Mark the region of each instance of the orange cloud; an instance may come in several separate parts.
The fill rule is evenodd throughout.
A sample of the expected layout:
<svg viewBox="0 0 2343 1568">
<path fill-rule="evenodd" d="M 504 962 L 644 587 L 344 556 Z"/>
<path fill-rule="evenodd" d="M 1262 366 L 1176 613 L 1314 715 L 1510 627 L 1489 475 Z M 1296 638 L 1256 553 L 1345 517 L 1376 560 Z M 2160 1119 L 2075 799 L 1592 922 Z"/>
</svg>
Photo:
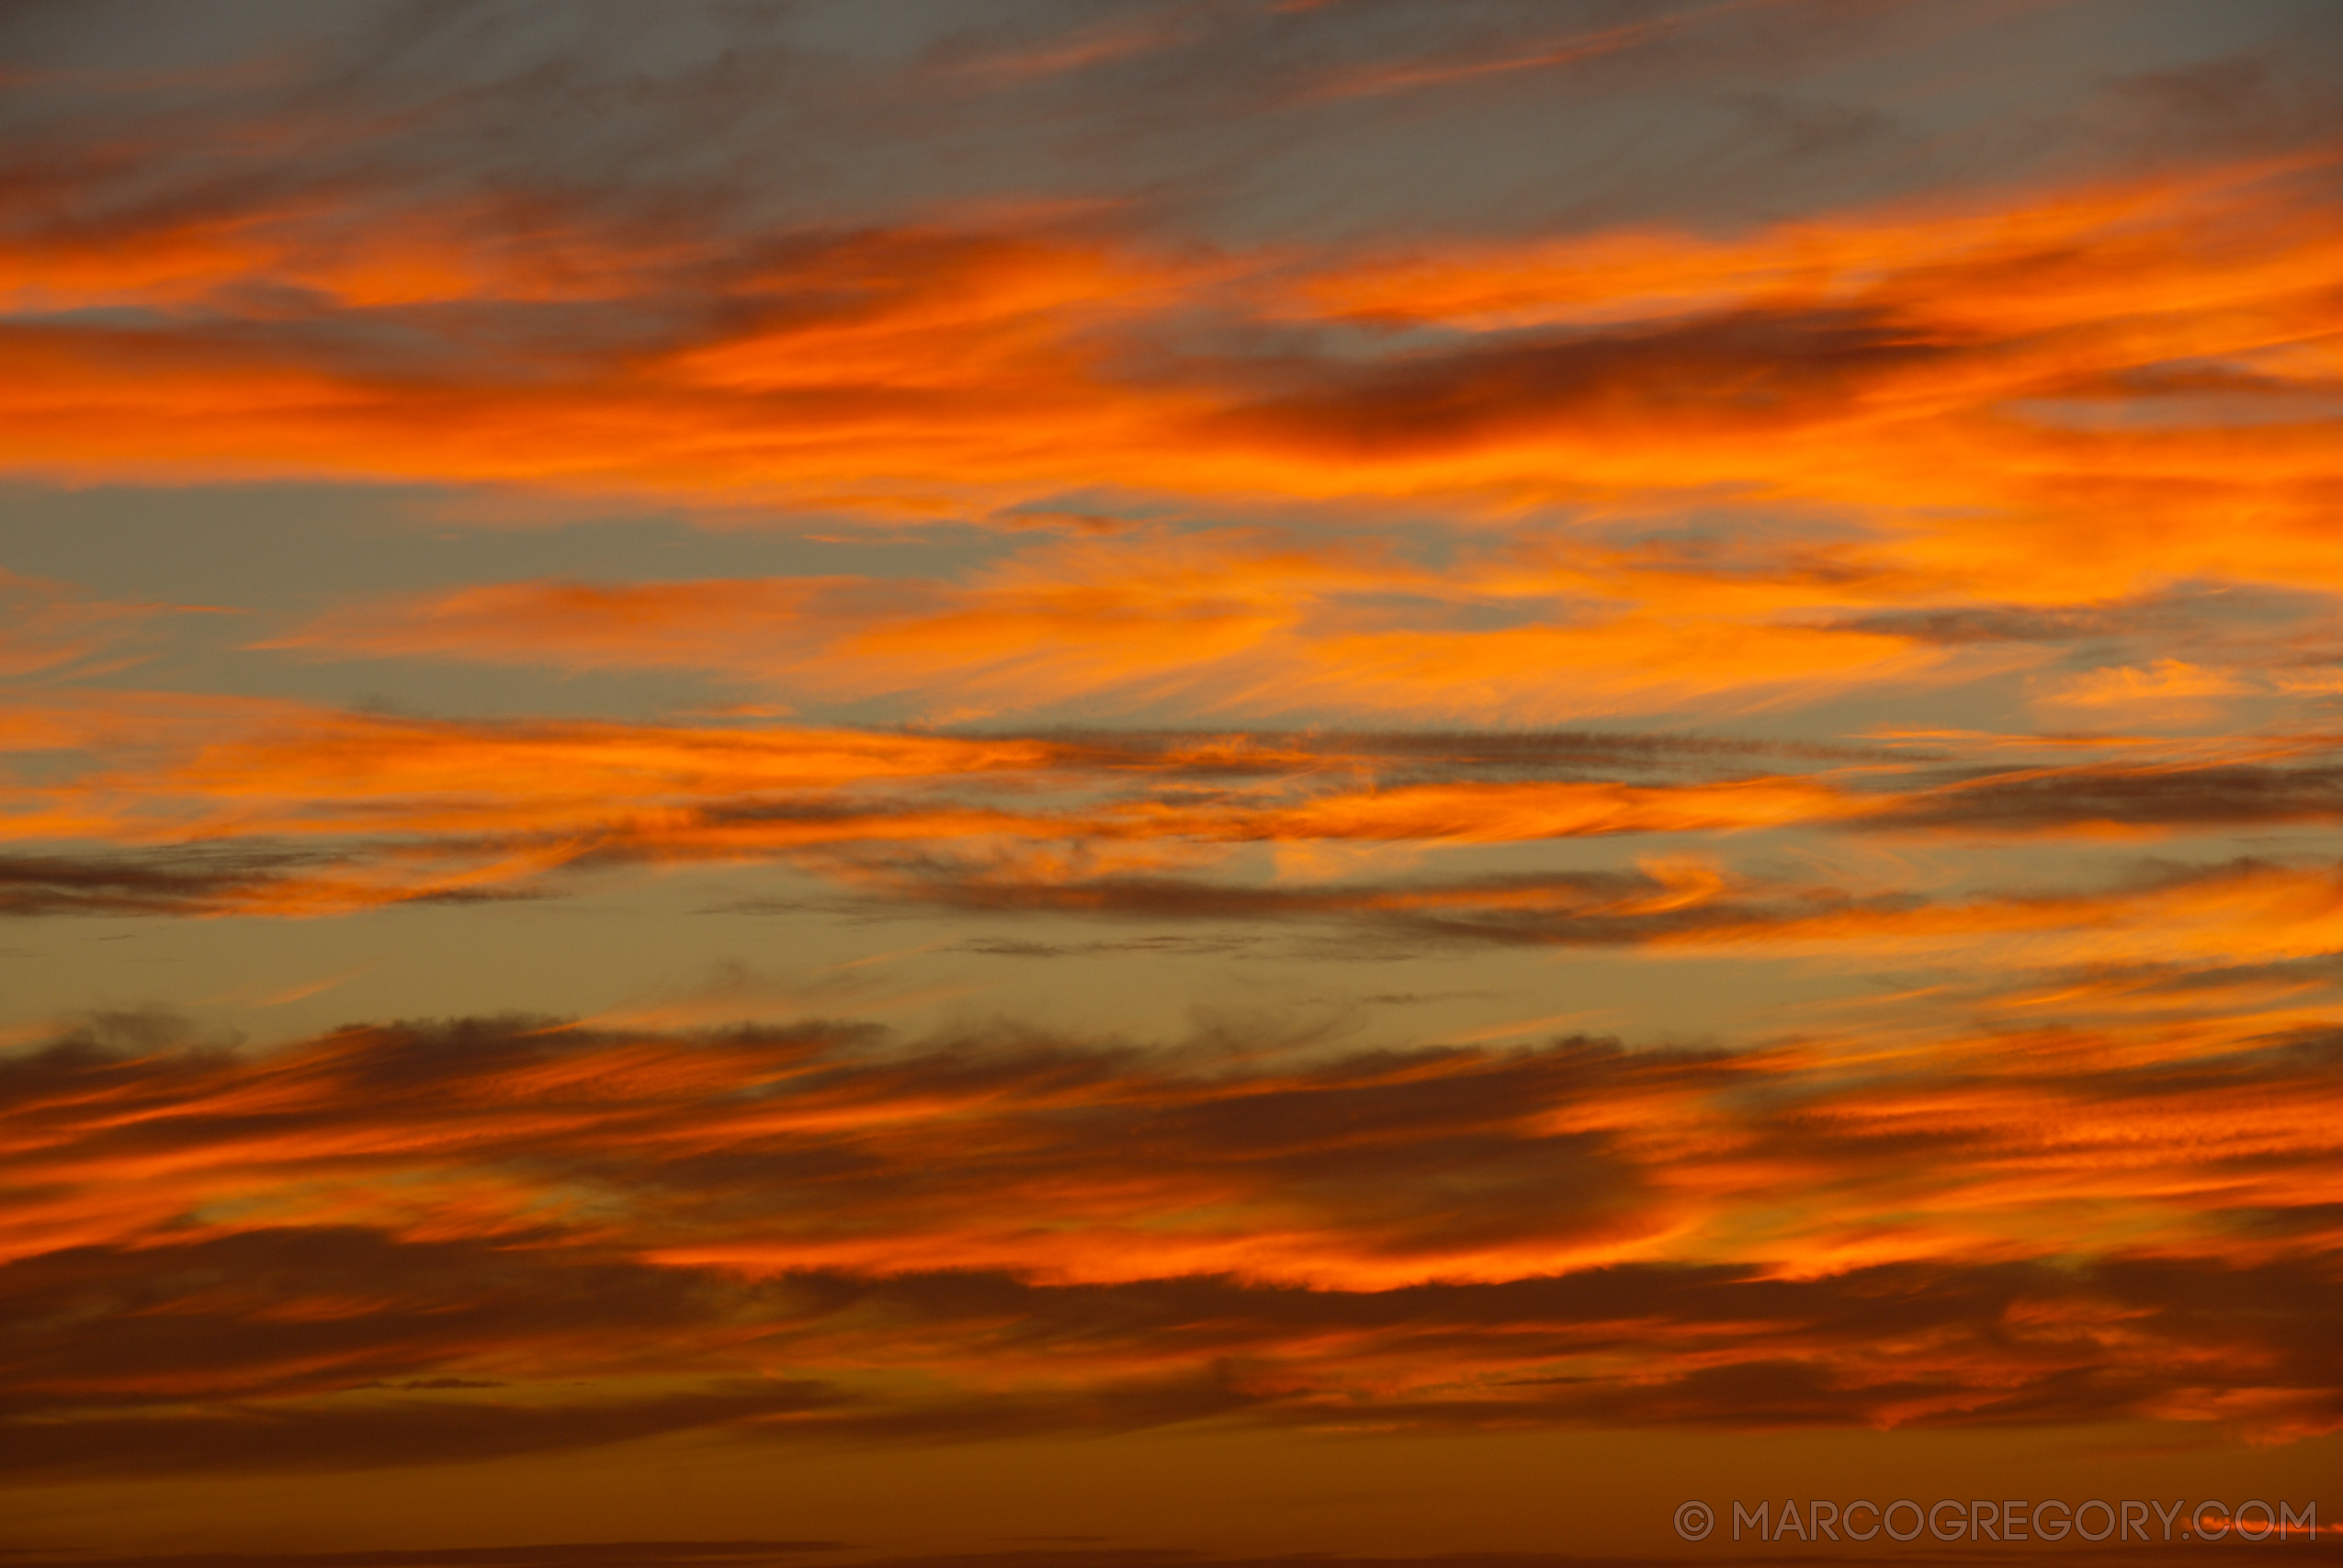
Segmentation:
<svg viewBox="0 0 2343 1568">
<path fill-rule="evenodd" d="M 2171 719 L 2213 711 L 2208 700 L 2236 695 L 2250 689 L 2235 676 L 2165 658 L 2147 667 L 2104 667 L 2058 683 L 2041 693 L 2035 700 L 2049 706 L 2083 709 L 2106 708 L 2120 710 L 2128 716 Z"/>
<path fill-rule="evenodd" d="M 1170 254 L 1063 226 L 1002 234 L 939 227 L 778 237 L 720 262 L 709 238 L 605 240 L 580 229 L 483 225 L 478 213 L 408 216 L 392 243 L 336 215 L 354 271 L 310 270 L 290 240 L 209 250 L 176 272 L 109 280 L 109 303 L 147 312 L 119 326 L 20 308 L 5 327 L 16 364 L 2 460 L 28 472 L 286 473 L 630 488 L 690 499 L 987 511 L 1075 486 L 1237 499 L 1440 498 L 1485 512 L 1569 500 L 1677 497 L 1704 488 L 1854 511 L 1878 525 L 1881 563 L 2025 599 L 2073 597 L 2198 573 L 2294 582 L 2336 581 L 2315 498 L 2335 479 L 2326 341 L 2342 241 L 2315 189 L 2326 166 L 2313 157 L 2035 197 L 1963 212 L 1891 210 L 1783 226 L 1725 243 L 1645 231 L 1409 258 Z M 720 321 L 642 341 L 685 279 L 728 300 Z M 550 294 L 606 327 L 546 341 L 504 326 Z M 1294 347 L 1256 360 L 1177 350 L 1215 330 L 1285 332 Z M 397 329 L 413 346 L 393 361 L 315 332 L 330 322 Z M 260 282 L 306 289 L 293 314 L 223 323 Z M 1438 332 L 1379 349 L 1372 333 L 1336 353 L 1328 335 L 1399 320 Z M 85 303 L 32 260 L 17 260 L 14 293 Z M 322 220 L 293 211 L 241 220 L 259 231 L 305 235 Z"/>
<path fill-rule="evenodd" d="M 2041 656 L 1950 647 L 1890 629 L 1790 619 L 1845 595 L 1796 580 L 1691 584 L 1670 597 L 1670 614 L 1587 608 L 1579 600 L 1606 566 L 1511 549 L 1434 570 L 1381 549 L 1247 534 L 1155 535 L 1031 547 L 958 583 L 918 579 L 817 578 L 612 583 L 542 581 L 466 588 L 426 598 L 352 606 L 262 645 L 333 656 L 426 656 L 584 668 L 684 665 L 749 678 L 792 696 L 915 698 L 926 717 L 959 718 L 1077 702 L 1140 703 L 1175 697 L 1192 709 L 1280 712 L 1301 708 L 1556 719 L 1691 704 L 1753 705 L 1818 698 L 1866 683 L 1973 679 Z M 1492 616 L 1523 625 L 1432 630 L 1421 622 Z M 1384 629 L 1394 596 L 1414 609 L 1414 629 Z"/>
<path fill-rule="evenodd" d="M 2220 837 L 2242 828 L 2343 820 L 2343 779 L 2316 739 L 2195 743 L 2192 755 L 2042 766 L 1647 736 L 1055 733 L 948 736 L 751 724 L 428 721 L 247 701 L 198 704 L 128 696 L 17 707 L 18 745 L 50 759 L 15 790 L 0 829 L 24 850 L 0 859 L 0 908 L 21 913 L 319 914 L 418 898 L 478 898 L 555 891 L 571 878 L 641 863 L 775 862 L 873 898 L 943 908 L 1086 911 L 1162 919 L 1330 922 L 1383 942 L 1836 953 L 1841 962 L 1928 953 L 2022 969 L 2091 964 L 2231 964 L 2314 955 L 2339 942 L 2332 870 L 2303 855 L 2241 861 Z M 1794 874 L 1738 837 L 1783 834 L 1875 845 L 2176 838 L 2194 858 L 2145 873 L 2116 863 L 2062 887 L 1914 886 L 1896 852 L 1861 874 Z M 1493 874 L 1480 851 L 1654 834 L 1704 836 L 1714 849 L 1688 858 L 1678 845 L 1639 870 L 1561 869 L 1541 858 Z"/>
<path fill-rule="evenodd" d="M 1232 845 L 1321 840 L 1490 843 L 1631 832 L 1726 830 L 1836 819 L 1862 807 L 1830 780 L 1764 775 L 1714 782 L 1490 781 L 1376 787 L 1375 772 L 1420 765 L 1424 752 L 1387 742 L 1273 735 L 950 737 L 778 727 L 435 722 L 259 703 L 181 704 L 138 699 L 19 708 L 23 747 L 85 752 L 96 765 L 17 792 L 0 830 L 22 844 L 81 838 L 167 859 L 17 856 L 0 876 L 21 909 L 204 909 L 299 913 L 527 887 L 562 867 L 617 860 L 796 857 L 863 881 L 892 854 L 976 850 L 996 865 L 1061 866 L 1058 877 L 1209 863 Z M 1542 743 L 1467 742 L 1462 767 L 1501 770 L 1537 758 Z M 1617 748 L 1562 736 L 1544 749 L 1572 759 Z"/>
<path fill-rule="evenodd" d="M 1529 48 L 1487 57 L 1380 64 L 1330 73 L 1312 89 L 1308 96 L 1334 99 L 1423 90 L 1520 72 L 1548 69 L 1609 55 L 1673 35 L 1715 16 L 1779 4 L 1781 0 L 1724 0 L 1673 15 L 1534 44 Z"/>
<path fill-rule="evenodd" d="M 1202 1415 L 1442 1427 L 1613 1419 L 1630 1406 L 1658 1425 L 1967 1424 L 2136 1416 L 2223 1420 L 2268 1436 L 2329 1429 L 2343 1413 L 2320 1319 L 2342 1166 L 2326 1032 L 2256 1041 L 2235 1031 L 1974 1035 L 1911 1051 L 1639 1052 L 1579 1039 L 1526 1051 L 1421 1050 L 1332 1058 L 1006 1041 L 907 1046 L 834 1026 L 670 1034 L 504 1022 L 343 1031 L 266 1055 L 118 1051 L 89 1035 L 0 1066 L 8 1111 L 0 1293 L 28 1350 L 5 1371 L 12 1414 L 49 1434 L 39 1451 L 0 1436 L 0 1471 L 379 1464 L 409 1450 L 413 1389 L 451 1390 L 447 1416 L 526 1450 L 685 1427 L 771 1436 L 1176 1421 Z M 254 1416 L 296 1420 L 314 1446 L 305 1461 L 264 1438 Z M 1100 1412 L 1136 1386 L 1160 1391 L 1115 1417 Z M 140 1312 L 76 1310 L 130 1290 Z M 2244 1406 L 2214 1396 L 2241 1384 L 2276 1391 Z"/>
<path fill-rule="evenodd" d="M 1748 711 L 2032 672 L 2054 708 L 2186 720 L 2210 710 L 2110 701 L 2090 680 L 2043 671 L 2054 642 L 2188 583 L 2343 590 L 2333 528 L 2336 296 L 2343 237 L 2317 194 L 2333 161 L 2306 154 L 1977 205 L 1853 212 L 1718 239 L 1645 231 L 1382 254 L 1178 251 L 1136 243 L 1095 214 L 776 236 L 719 252 L 707 235 L 609 234 L 543 213 L 408 214 L 394 235 L 369 235 L 359 214 L 299 206 L 253 214 L 180 272 L 69 288 L 51 263 L 21 259 L 18 310 L 0 324 L 21 368 L 0 398 L 0 465 L 93 476 L 328 473 L 1009 522 L 1074 490 L 1211 506 L 1437 504 L 1453 548 L 1411 554 L 1400 531 L 1142 527 L 1027 549 L 950 581 L 843 578 L 481 586 L 337 612 L 272 643 L 323 652 L 706 668 L 825 701 L 909 704 L 919 720 L 1169 707 L 1255 718 L 1375 713 L 1443 722 L 1560 722 L 1599 715 Z M 2234 669 L 2187 649 L 2112 653 L 2110 670 Z M 2207 673 L 2269 703 L 2321 701 L 2318 682 Z M 60 314 L 39 300 L 97 301 L 116 315 Z M 557 306 L 572 329 L 549 336 L 524 324 Z"/>
<path fill-rule="evenodd" d="M 98 602 L 62 583 L 26 577 L 0 570 L 0 612 L 5 612 L 6 623 L 0 625 L 0 674 L 11 677 L 92 673 L 88 664 L 95 655 L 114 648 L 163 611 L 163 606 Z"/>
</svg>

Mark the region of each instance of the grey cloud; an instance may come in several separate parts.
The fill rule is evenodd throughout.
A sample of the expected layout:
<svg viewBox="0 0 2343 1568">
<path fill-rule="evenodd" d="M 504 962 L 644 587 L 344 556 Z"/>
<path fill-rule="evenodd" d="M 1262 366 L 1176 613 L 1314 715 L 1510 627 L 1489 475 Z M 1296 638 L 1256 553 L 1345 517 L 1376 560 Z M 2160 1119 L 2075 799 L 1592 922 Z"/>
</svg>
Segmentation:
<svg viewBox="0 0 2343 1568">
<path fill-rule="evenodd" d="M 1610 428 L 1788 427 L 1839 411 L 1869 378 L 1953 353 L 1952 346 L 1920 341 L 1889 319 L 1846 313 L 1744 313 L 1638 329 L 1548 337 L 1401 358 L 1349 375 L 1317 369 L 1319 385 L 1212 416 L 1211 430 L 1217 436 L 1370 460 L 1458 450 L 1537 427 L 1560 427 L 1587 437 Z"/>
<path fill-rule="evenodd" d="M 2033 832 L 2090 825 L 2213 829 L 2343 819 L 2343 767 L 2321 762 L 2302 765 L 2215 764 L 2198 766 L 2084 766 L 1975 773 L 1947 786 L 1917 791 L 1858 819 L 1859 829 L 1970 832 Z"/>
<path fill-rule="evenodd" d="M 854 883 L 877 897 L 999 914 L 1083 914 L 1135 919 L 1346 925 L 1377 946 L 1449 947 L 1462 945 L 1582 947 L 1623 946 L 1703 937 L 1754 937 L 1825 915 L 1898 914 L 1923 908 L 1930 900 L 1908 893 L 1855 895 L 1835 887 L 1747 885 L 1699 900 L 1670 899 L 1668 885 L 1643 872 L 1586 872 L 1301 886 L 1252 884 L 1165 876 L 1114 875 L 1078 879 L 1028 879 L 997 874 L 980 862 L 917 852 L 841 855 Z M 769 906 L 748 900 L 728 908 L 750 913 Z"/>
<path fill-rule="evenodd" d="M 2156 618 L 2151 610 L 2123 606 L 2062 608 L 1990 605 L 1943 609 L 1919 609 L 1879 614 L 1828 623 L 1829 628 L 1865 634 L 1902 637 L 1924 642 L 1952 646 L 1998 641 L 2064 643 L 2147 629 Z"/>
<path fill-rule="evenodd" d="M 34 916 L 66 914 L 159 915 L 209 912 L 252 897 L 298 869 L 316 867 L 338 857 L 254 847 L 189 849 L 141 854 L 0 856 L 0 915 Z"/>
</svg>

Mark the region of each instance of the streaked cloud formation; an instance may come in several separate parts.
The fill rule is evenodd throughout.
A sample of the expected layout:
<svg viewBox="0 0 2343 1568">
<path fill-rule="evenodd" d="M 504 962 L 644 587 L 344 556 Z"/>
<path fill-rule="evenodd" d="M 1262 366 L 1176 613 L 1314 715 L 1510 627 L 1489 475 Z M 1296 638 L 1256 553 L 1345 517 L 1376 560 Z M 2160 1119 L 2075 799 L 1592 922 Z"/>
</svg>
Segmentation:
<svg viewBox="0 0 2343 1568">
<path fill-rule="evenodd" d="M 1287 1062 L 1264 1040 L 1172 1055 L 1013 1037 L 899 1046 L 821 1027 L 688 1037 L 492 1021 L 425 1029 L 354 1029 L 253 1062 L 182 1052 L 126 1057 L 66 1041 L 10 1069 L 14 1179 L 5 1286 L 21 1323 L 18 1419 L 85 1411 L 72 1427 L 19 1426 L 12 1468 L 314 1465 L 585 1443 L 709 1424 L 753 1436 L 1125 1427 L 1241 1412 L 1275 1421 L 1460 1424 L 1615 1418 L 1637 1411 L 1695 1423 L 2041 1422 L 2142 1414 L 2242 1422 L 2268 1435 L 2333 1428 L 2332 1202 L 2303 1182 L 2336 1161 L 2330 1033 L 2223 1043 L 2016 1032 L 1906 1054 L 1632 1052 L 1586 1040 L 1512 1054 L 1455 1049 Z"/>
<path fill-rule="evenodd" d="M 339 1550 L 587 1561 L 513 1517 L 430 1538 L 377 1501 L 336 1539 L 204 1514 L 255 1475 L 331 1502 L 399 1470 L 564 1486 L 602 1462 L 746 1498 L 738 1455 L 823 1456 L 893 1488 L 905 1452 L 1006 1455 L 1191 1432 L 1234 1446 L 1355 1442 L 1368 1487 L 1437 1444 L 1657 1431 L 1767 1472 L 1847 1433 L 2009 1435 L 2046 1472 L 2079 1477 L 2110 1443 L 2313 1459 L 2343 1429 L 2336 1325 L 2342 900 L 2343 31 L 2320 4 L 2105 0 L 1224 4 L 253 4 L 214 10 L 102 0 L 0 15 L 0 903 L 12 990 L 0 1048 L 0 1477 L 59 1553 Z M 602 1521 L 609 1561 L 748 1562 L 947 1544 L 839 1502 L 856 1530 Z M 1397 1550 L 1305 1523 L 1201 1537 L 1168 1514 L 1099 1549 Z M 1521 1506 L 1466 1547 L 1520 1548 Z"/>
</svg>

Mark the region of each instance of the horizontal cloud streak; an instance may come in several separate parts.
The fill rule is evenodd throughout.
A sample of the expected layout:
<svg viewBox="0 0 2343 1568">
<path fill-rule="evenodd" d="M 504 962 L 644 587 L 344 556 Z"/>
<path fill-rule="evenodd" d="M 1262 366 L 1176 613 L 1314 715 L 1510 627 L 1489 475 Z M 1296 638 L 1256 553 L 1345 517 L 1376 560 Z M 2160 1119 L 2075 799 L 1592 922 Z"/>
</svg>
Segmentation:
<svg viewBox="0 0 2343 1568">
<path fill-rule="evenodd" d="M 600 233 L 593 224 L 480 240 L 478 215 L 405 216 L 401 243 L 442 291 L 429 296 L 292 276 L 303 241 L 257 242 L 194 293 L 130 283 L 98 311 L 21 307 L 0 326 L 17 364 L 6 461 L 26 471 L 272 475 L 628 487 L 714 502 L 780 501 L 898 514 L 989 513 L 1071 489 L 1256 500 L 1440 496 L 1478 511 L 1591 499 L 1646 505 L 1711 489 L 1862 513 L 1896 530 L 1861 552 L 1872 571 L 2030 598 L 2134 591 L 2195 575 L 2334 586 L 2339 568 L 2316 523 L 2332 464 L 2335 374 L 2315 345 L 2335 331 L 2331 162 L 2309 153 L 2131 185 L 2049 192 L 1971 215 L 1896 210 L 1759 232 L 1731 243 L 1647 231 L 1409 259 L 1176 252 L 1092 228 L 996 232 L 945 222 L 763 238 Z M 2213 508 L 2258 519 L 2245 531 L 2176 531 L 2170 520 Z M 237 213 L 240 235 L 299 234 L 307 214 Z M 2087 574 L 2037 547 L 2044 529 L 2092 547 Z M 2093 531 L 2111 504 L 2155 522 L 2115 539 Z M 29 301 L 53 288 L 22 264 L 0 289 Z M 1180 344 L 1250 342 L 1262 349 L 1200 353 Z"/>
<path fill-rule="evenodd" d="M 311 915 L 420 898 L 475 898 L 560 892 L 568 877 L 643 863 L 779 863 L 869 897 L 967 908 L 1092 911 L 1223 919 L 1364 919 L 1396 935 L 1593 945 L 1767 940 L 1862 943 L 1975 935 L 2101 931 L 2232 955 L 2256 941 L 2298 954 L 2326 940 L 2328 872 L 2313 846 L 2243 858 L 2224 836 L 2239 829 L 2324 828 L 2343 817 L 2331 743 L 2318 736 L 2125 746 L 2121 760 L 1993 760 L 1892 749 L 1594 733 L 1040 732 L 951 735 L 744 724 L 461 723 L 232 702 L 171 711 L 144 698 L 18 708 L 19 747 L 55 758 L 3 826 L 18 843 L 74 837 L 92 848 L 0 856 L 0 911 Z M 2080 889 L 1982 884 L 1956 893 L 1865 875 L 1852 882 L 1734 869 L 1745 839 L 1798 833 L 1880 844 L 2208 839 L 2143 882 L 2116 866 Z M 1658 838 L 1632 870 L 1390 869 L 1359 858 L 1341 875 L 1258 854 L 1457 855 L 1487 849 Z"/>
<path fill-rule="evenodd" d="M 272 1054 L 117 1054 L 69 1041 L 0 1066 L 11 1138 L 0 1301 L 15 1326 L 0 1383 L 0 1465 L 14 1472 L 335 1467 L 521 1452 L 695 1428 L 775 1438 L 1125 1428 L 1215 1416 L 1446 1426 L 1622 1420 L 1735 1427 L 2213 1418 L 2270 1433 L 2330 1429 L 2343 1416 L 2332 1328 L 2338 1159 L 2331 1037 L 1980 1035 L 1907 1054 L 1631 1052 L 1587 1039 L 1506 1053 L 1455 1048 L 1328 1056 L 972 1039 L 908 1046 L 836 1026 L 679 1035 L 509 1021 L 347 1030 Z M 922 1372 L 898 1391 L 851 1371 Z"/>
</svg>

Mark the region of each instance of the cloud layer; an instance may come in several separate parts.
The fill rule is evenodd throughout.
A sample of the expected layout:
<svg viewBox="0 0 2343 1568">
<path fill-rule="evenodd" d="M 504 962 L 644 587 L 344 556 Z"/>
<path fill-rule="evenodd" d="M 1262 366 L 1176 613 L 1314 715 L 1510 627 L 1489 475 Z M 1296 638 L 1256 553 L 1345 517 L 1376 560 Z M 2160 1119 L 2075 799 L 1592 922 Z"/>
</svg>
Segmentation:
<svg viewBox="0 0 2343 1568">
<path fill-rule="evenodd" d="M 0 1483 L 28 1496 L 194 1497 L 255 1475 L 335 1491 L 368 1469 L 560 1465 L 633 1444 L 688 1461 L 1187 1429 L 1254 1442 L 1330 1434 L 2045 1432 L 2124 1422 L 2266 1446 L 2340 1433 L 2343 646 L 2343 31 L 2293 0 L 1670 0 L 900 5 L 353 0 L 211 7 L 91 0 L 0 7 Z M 363 1565 L 807 1561 L 822 1541 L 645 1543 L 344 1556 Z"/>
<path fill-rule="evenodd" d="M 2342 1416 L 2334 1352 L 2334 1038 L 2002 1033 L 1919 1053 L 1632 1051 L 1588 1039 L 1506 1053 L 1460 1048 L 1329 1056 L 1264 1041 L 1172 1053 L 1017 1037 L 904 1043 L 834 1025 L 682 1036 L 490 1021 L 350 1030 L 262 1055 L 62 1042 L 7 1066 L 9 1191 L 0 1287 L 12 1325 L 0 1460 L 13 1472 L 338 1467 L 491 1456 L 706 1427 L 767 1438 L 1120 1428 L 1207 1418 L 1449 1427 L 1637 1420 L 1734 1427 L 2072 1422 L 2141 1416 L 2226 1422 L 2269 1436 L 2330 1430 Z"/>
</svg>

